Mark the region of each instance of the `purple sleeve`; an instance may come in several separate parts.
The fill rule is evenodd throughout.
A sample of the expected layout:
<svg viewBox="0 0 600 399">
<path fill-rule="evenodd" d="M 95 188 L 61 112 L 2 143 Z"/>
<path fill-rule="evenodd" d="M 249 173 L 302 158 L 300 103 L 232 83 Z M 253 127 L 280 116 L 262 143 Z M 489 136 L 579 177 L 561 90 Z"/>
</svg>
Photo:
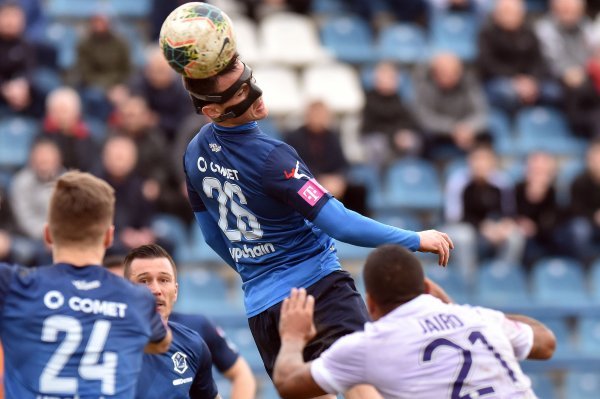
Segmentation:
<svg viewBox="0 0 600 399">
<path fill-rule="evenodd" d="M 282 143 L 273 149 L 266 160 L 263 178 L 263 186 L 266 193 L 270 195 L 293 208 L 309 220 L 313 220 L 325 204 L 332 196 L 317 182 L 312 174 L 293 148 L 286 144 Z"/>
</svg>

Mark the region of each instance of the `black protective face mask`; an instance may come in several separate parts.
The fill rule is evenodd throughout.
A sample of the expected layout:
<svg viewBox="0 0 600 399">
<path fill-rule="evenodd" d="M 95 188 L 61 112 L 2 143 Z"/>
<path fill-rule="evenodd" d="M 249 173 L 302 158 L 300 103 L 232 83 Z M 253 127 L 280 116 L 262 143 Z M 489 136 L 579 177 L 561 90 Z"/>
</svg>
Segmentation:
<svg viewBox="0 0 600 399">
<path fill-rule="evenodd" d="M 202 107 L 212 103 L 222 104 L 232 98 L 244 84 L 248 85 L 249 91 L 247 97 L 241 102 L 225 109 L 225 112 L 214 120 L 218 122 L 238 117 L 248 110 L 253 103 L 262 95 L 262 90 L 254 83 L 254 79 L 252 75 L 252 70 L 244 64 L 244 71 L 238 80 L 223 92 L 207 95 L 198 94 L 193 92 L 186 86 L 198 114 L 202 114 Z"/>
</svg>

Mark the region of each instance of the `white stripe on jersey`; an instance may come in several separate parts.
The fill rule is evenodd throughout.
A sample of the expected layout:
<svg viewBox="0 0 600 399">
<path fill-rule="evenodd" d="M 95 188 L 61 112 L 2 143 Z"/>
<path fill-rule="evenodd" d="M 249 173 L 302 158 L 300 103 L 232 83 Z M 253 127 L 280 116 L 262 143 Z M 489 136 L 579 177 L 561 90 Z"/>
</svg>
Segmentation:
<svg viewBox="0 0 600 399">
<path fill-rule="evenodd" d="M 531 381 L 521 370 L 518 361 L 527 357 L 533 345 L 533 331 L 529 325 L 508 320 L 503 313 L 489 309 L 464 305 L 448 305 L 429 295 L 422 295 L 396 309 L 376 322 L 365 324 L 365 332 L 359 332 L 343 337 L 311 364 L 311 372 L 315 381 L 328 393 L 344 392 L 354 385 L 367 383 L 375 386 L 386 399 L 437 399 L 465 397 L 476 398 L 515 399 L 531 399 L 536 397 L 531 388 Z"/>
</svg>

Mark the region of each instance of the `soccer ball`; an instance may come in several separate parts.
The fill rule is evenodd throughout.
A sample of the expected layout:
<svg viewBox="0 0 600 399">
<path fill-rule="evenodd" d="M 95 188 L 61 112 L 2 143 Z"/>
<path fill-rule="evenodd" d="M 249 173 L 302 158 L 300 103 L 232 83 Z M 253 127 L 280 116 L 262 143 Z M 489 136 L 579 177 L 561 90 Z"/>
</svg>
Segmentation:
<svg viewBox="0 0 600 399">
<path fill-rule="evenodd" d="M 226 67 L 236 53 L 236 43 L 231 20 L 225 13 L 215 6 L 201 2 L 191 2 L 182 5 L 174 10 L 164 21 L 160 33 L 159 43 L 163 53 L 170 66 L 177 72 L 188 78 L 204 79 L 215 75 Z"/>
</svg>

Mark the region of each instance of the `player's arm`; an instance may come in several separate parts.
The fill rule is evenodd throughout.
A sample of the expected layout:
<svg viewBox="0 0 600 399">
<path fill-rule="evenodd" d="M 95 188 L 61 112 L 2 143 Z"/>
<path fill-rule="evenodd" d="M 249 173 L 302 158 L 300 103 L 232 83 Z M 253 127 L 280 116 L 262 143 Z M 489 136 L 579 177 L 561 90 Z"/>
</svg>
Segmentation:
<svg viewBox="0 0 600 399">
<path fill-rule="evenodd" d="M 381 223 L 361 215 L 344 207 L 343 203 L 332 197 L 320 210 L 313 222 L 316 226 L 335 239 L 358 246 L 369 247 L 376 247 L 383 244 L 392 243 L 401 245 L 413 251 L 431 252 L 439 255 L 439 264 L 444 266 L 448 264 L 450 250 L 455 247 L 447 234 L 433 230 L 417 232 L 401 229 Z"/>
<path fill-rule="evenodd" d="M 235 269 L 236 269 L 235 263 L 230 253 L 227 245 L 223 238 L 220 228 L 215 220 L 209 215 L 208 211 L 204 211 L 200 212 L 194 212 L 196 220 L 202 232 L 206 242 L 228 265 Z"/>
<path fill-rule="evenodd" d="M 311 295 L 307 296 L 304 289 L 299 290 L 293 289 L 290 297 L 284 300 L 281 311 L 280 325 L 281 347 L 274 366 L 273 381 L 281 397 L 285 399 L 308 398 L 320 396 L 327 393 L 314 381 L 311 372 L 311 364 L 303 361 L 303 350 L 307 343 L 315 336 L 316 332 L 313 322 L 314 299 Z"/>
<path fill-rule="evenodd" d="M 530 350 L 527 356 L 528 359 L 545 360 L 550 359 L 553 355 L 556 348 L 556 339 L 553 332 L 541 322 L 532 318 L 523 315 L 511 314 L 507 314 L 506 318 L 511 321 L 524 324 L 530 327 L 533 333 L 533 342 Z"/>
<path fill-rule="evenodd" d="M 256 381 L 250 367 L 243 357 L 239 356 L 233 365 L 222 374 L 231 382 L 231 399 L 251 399 L 255 398 L 256 390 Z"/>
</svg>

